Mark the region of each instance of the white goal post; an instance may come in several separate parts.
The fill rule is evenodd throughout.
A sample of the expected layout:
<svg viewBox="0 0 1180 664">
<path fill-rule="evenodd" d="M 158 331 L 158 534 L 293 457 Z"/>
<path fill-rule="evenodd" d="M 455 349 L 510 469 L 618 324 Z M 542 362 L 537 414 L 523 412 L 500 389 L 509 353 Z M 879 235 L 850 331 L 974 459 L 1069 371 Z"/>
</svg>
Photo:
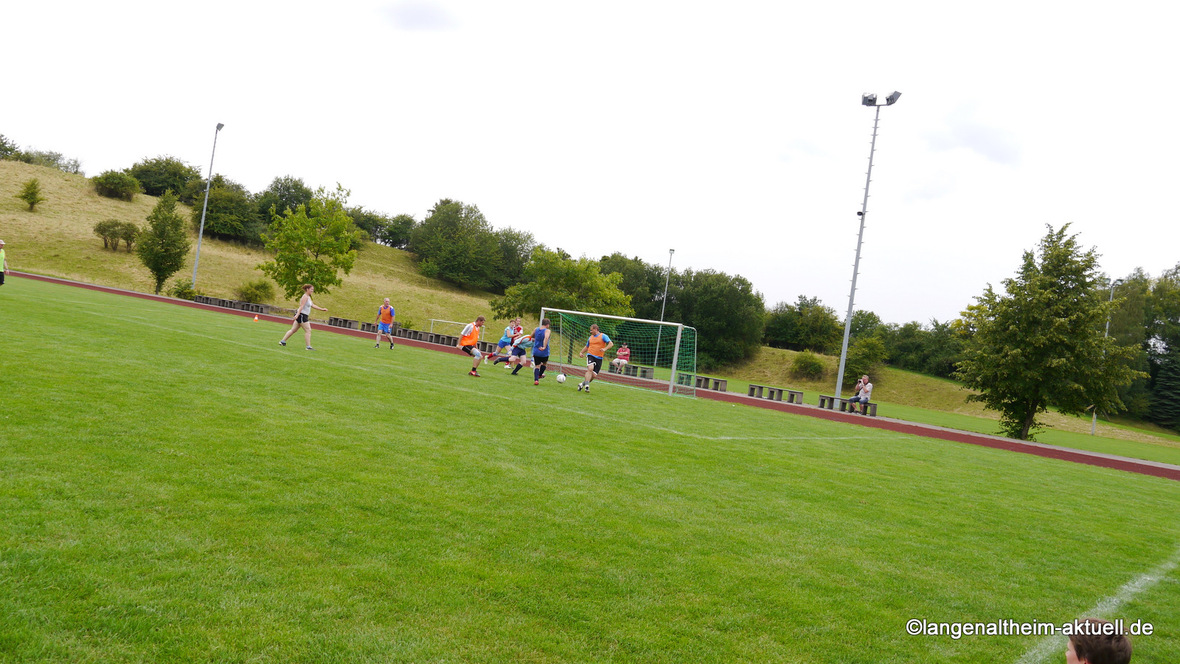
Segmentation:
<svg viewBox="0 0 1180 664">
<path fill-rule="evenodd" d="M 695 395 L 696 353 L 696 329 L 676 322 L 650 320 L 571 310 L 542 307 L 540 319 L 550 319 L 551 341 L 551 357 L 572 365 L 575 356 L 585 348 L 590 326 L 595 324 L 615 343 L 604 360 L 602 372 L 620 374 L 621 378 L 628 377 L 663 382 L 662 374 L 667 370 L 668 394 Z M 625 342 L 632 353 L 630 359 L 623 367 L 621 362 L 615 363 L 617 352 Z"/>
</svg>

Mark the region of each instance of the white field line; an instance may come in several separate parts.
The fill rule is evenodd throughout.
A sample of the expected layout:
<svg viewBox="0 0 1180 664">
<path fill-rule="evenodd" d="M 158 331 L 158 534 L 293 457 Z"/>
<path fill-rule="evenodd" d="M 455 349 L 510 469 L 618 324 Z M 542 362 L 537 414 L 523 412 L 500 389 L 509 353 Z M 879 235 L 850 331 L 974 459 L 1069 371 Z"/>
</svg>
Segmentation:
<svg viewBox="0 0 1180 664">
<path fill-rule="evenodd" d="M 1126 603 L 1139 594 L 1157 584 L 1180 565 L 1180 547 L 1169 559 L 1150 571 L 1135 578 L 1120 588 L 1114 595 L 1104 598 L 1079 618 L 1093 617 L 1098 618 L 1108 618 L 1114 614 Z M 1015 664 L 1041 664 L 1054 656 L 1061 660 L 1067 638 L 1059 633 L 1045 638 L 1019 658 Z"/>
</svg>

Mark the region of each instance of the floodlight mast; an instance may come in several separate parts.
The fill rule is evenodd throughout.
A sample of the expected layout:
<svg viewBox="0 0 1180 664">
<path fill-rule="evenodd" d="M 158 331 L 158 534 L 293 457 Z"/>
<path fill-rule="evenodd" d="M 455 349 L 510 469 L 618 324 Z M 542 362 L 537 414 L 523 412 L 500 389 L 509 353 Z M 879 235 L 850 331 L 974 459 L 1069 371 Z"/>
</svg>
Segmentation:
<svg viewBox="0 0 1180 664">
<path fill-rule="evenodd" d="M 217 138 L 221 129 L 224 127 L 224 123 L 217 123 L 215 133 L 205 194 L 200 223 L 197 248 L 195 253 L 193 274 L 191 282 L 191 286 L 195 289 L 197 278 L 197 272 L 199 264 L 199 258 L 202 240 L 210 188 L 213 171 L 213 162 L 215 154 Z"/>
<path fill-rule="evenodd" d="M 1110 288 L 1109 302 L 1113 303 L 1113 298 L 1115 287 L 1123 283 L 1122 278 L 1111 281 Z M 1092 436 L 1096 435 L 1097 409 L 1096 405 L 1092 407 L 1092 421 L 1091 434 Z M 1104 341 L 1109 335 L 1109 330 L 1112 313 L 1108 311 L 1108 315 L 1105 326 L 1104 337 Z M 1104 357 L 1105 355 L 1105 348 L 1104 350 Z"/>
<path fill-rule="evenodd" d="M 880 107 L 894 105 L 901 95 L 900 91 L 895 91 L 886 98 L 885 104 L 878 104 L 876 93 L 867 93 L 862 95 L 862 105 L 875 108 L 875 117 L 869 157 L 869 162 L 862 206 L 862 210 L 857 213 L 859 220 L 859 228 L 852 280 L 851 284 L 848 308 L 846 316 L 836 385 L 834 394 L 837 399 L 841 398 L 842 385 L 846 364 L 852 318 L 854 311 L 854 303 L 860 256 L 864 231 L 864 222 L 867 211 L 867 206 L 875 146 L 878 130 Z"/>
</svg>

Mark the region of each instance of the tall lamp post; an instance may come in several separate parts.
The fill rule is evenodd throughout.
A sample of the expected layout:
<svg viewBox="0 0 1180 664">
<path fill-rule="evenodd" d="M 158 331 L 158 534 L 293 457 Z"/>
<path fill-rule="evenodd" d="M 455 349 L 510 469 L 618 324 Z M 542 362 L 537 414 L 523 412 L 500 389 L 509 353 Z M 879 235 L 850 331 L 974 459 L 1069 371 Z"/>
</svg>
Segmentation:
<svg viewBox="0 0 1180 664">
<path fill-rule="evenodd" d="M 194 289 L 196 285 L 200 251 L 206 214 L 210 188 L 213 171 L 213 161 L 215 154 L 217 138 L 220 131 L 225 125 L 222 123 L 217 123 L 215 133 L 205 194 L 201 217 L 198 239 L 198 243 L 195 256 L 193 273 L 191 284 Z"/>
<path fill-rule="evenodd" d="M 1092 421 L 1091 436 L 1096 435 L 1097 406 L 1094 406 L 1092 413 Z M 1110 289 L 1109 302 L 1113 302 L 1113 296 L 1115 287 L 1123 282 L 1121 280 L 1115 280 L 1111 282 Z M 1108 316 L 1106 321 L 1104 335 L 1104 341 L 1109 335 L 1109 330 L 1111 319 L 1111 313 L 1108 311 Z"/>
<path fill-rule="evenodd" d="M 865 217 L 867 212 L 867 205 L 879 118 L 880 107 L 895 104 L 901 95 L 899 91 L 895 91 L 886 98 L 885 104 L 877 104 L 877 94 L 862 94 L 862 105 L 875 108 L 875 117 L 862 208 L 857 214 L 859 218 L 859 230 L 847 313 L 845 321 L 844 331 L 835 392 L 835 397 L 840 398 L 843 378 L 845 369 L 854 307 L 854 302 L 860 255 L 863 238 Z"/>
<path fill-rule="evenodd" d="M 670 278 L 672 258 L 675 249 L 669 249 L 669 258 L 668 271 L 666 275 L 666 279 L 664 292 L 661 307 L 660 323 L 664 321 L 667 296 Z M 655 358 L 653 361 L 653 367 L 658 366 L 658 355 L 660 343 L 662 336 L 663 327 L 661 326 L 657 334 L 657 345 L 655 351 Z"/>
</svg>

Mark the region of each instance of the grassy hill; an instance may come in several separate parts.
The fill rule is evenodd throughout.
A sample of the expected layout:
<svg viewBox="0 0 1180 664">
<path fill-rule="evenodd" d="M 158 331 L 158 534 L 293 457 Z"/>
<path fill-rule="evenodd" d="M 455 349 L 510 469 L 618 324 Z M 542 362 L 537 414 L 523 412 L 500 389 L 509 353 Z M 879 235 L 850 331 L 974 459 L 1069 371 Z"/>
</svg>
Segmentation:
<svg viewBox="0 0 1180 664">
<path fill-rule="evenodd" d="M 145 292 L 154 290 L 149 274 L 132 252 L 104 250 L 91 228 L 100 220 L 115 219 L 143 225 L 157 198 L 140 194 L 132 203 L 99 197 L 86 177 L 17 162 L 0 161 L 0 235 L 7 243 L 10 269 Z M 317 295 L 316 302 L 329 308 L 331 315 L 370 321 L 383 297 L 391 297 L 403 325 L 429 330 L 431 320 L 469 321 L 480 315 L 490 316 L 490 293 L 470 292 L 419 274 L 407 252 L 370 243 L 361 251 L 351 274 L 344 277 L 344 285 L 326 295 Z M 967 392 L 953 381 L 887 368 L 874 377 L 875 397 L 890 407 L 890 415 L 967 430 L 996 433 L 997 416 L 966 400 Z M 254 267 L 269 258 L 264 251 L 206 237 L 202 244 L 198 286 L 205 294 L 232 299 L 236 288 L 263 275 Z M 764 347 L 749 361 L 721 373 L 731 380 L 729 390 L 743 393 L 748 382 L 805 390 L 808 394 L 831 393 L 835 380 L 837 357 L 823 358 L 829 367 L 822 381 L 795 379 L 789 371 L 794 352 Z M 1180 449 L 1180 437 L 1140 423 L 1128 427 L 1104 422 L 1098 428 L 1102 436 Z M 1090 420 L 1048 413 L 1043 419 L 1056 430 L 1074 434 L 1089 434 Z M 15 196 L 29 178 L 38 178 L 46 201 L 31 213 Z M 191 259 L 176 278 L 187 278 L 192 272 Z M 1077 438 L 1065 438 L 1057 444 L 1082 445 Z M 507 321 L 492 321 L 490 328 L 495 330 Z M 281 298 L 271 304 L 294 306 Z M 192 211 L 181 205 L 186 217 Z"/>
<path fill-rule="evenodd" d="M 131 203 L 97 196 L 87 177 L 17 162 L 0 161 L 0 238 L 6 240 L 10 269 L 150 293 L 154 282 L 133 252 L 104 250 L 101 239 L 92 232 L 95 223 L 110 218 L 142 225 L 158 199 L 141 194 Z M 391 298 L 404 325 L 428 329 L 430 319 L 469 321 L 480 315 L 492 315 L 487 303 L 492 294 L 468 292 L 451 285 L 419 275 L 407 252 L 370 243 L 361 251 L 351 274 L 344 277 L 344 285 L 331 293 L 316 295 L 317 303 L 330 309 L 330 314 L 369 322 L 383 297 Z M 207 237 L 203 238 L 197 288 L 208 295 L 233 299 L 236 288 L 263 275 L 254 267 L 269 258 L 265 251 Z M 28 212 L 26 204 L 15 198 L 26 180 L 38 178 L 46 202 L 39 204 L 35 212 Z M 192 256 L 175 278 L 188 278 L 192 273 Z M 293 306 L 280 295 L 273 304 Z M 182 204 L 181 213 L 188 217 L 192 211 Z M 190 231 L 195 245 L 197 233 Z"/>
</svg>

